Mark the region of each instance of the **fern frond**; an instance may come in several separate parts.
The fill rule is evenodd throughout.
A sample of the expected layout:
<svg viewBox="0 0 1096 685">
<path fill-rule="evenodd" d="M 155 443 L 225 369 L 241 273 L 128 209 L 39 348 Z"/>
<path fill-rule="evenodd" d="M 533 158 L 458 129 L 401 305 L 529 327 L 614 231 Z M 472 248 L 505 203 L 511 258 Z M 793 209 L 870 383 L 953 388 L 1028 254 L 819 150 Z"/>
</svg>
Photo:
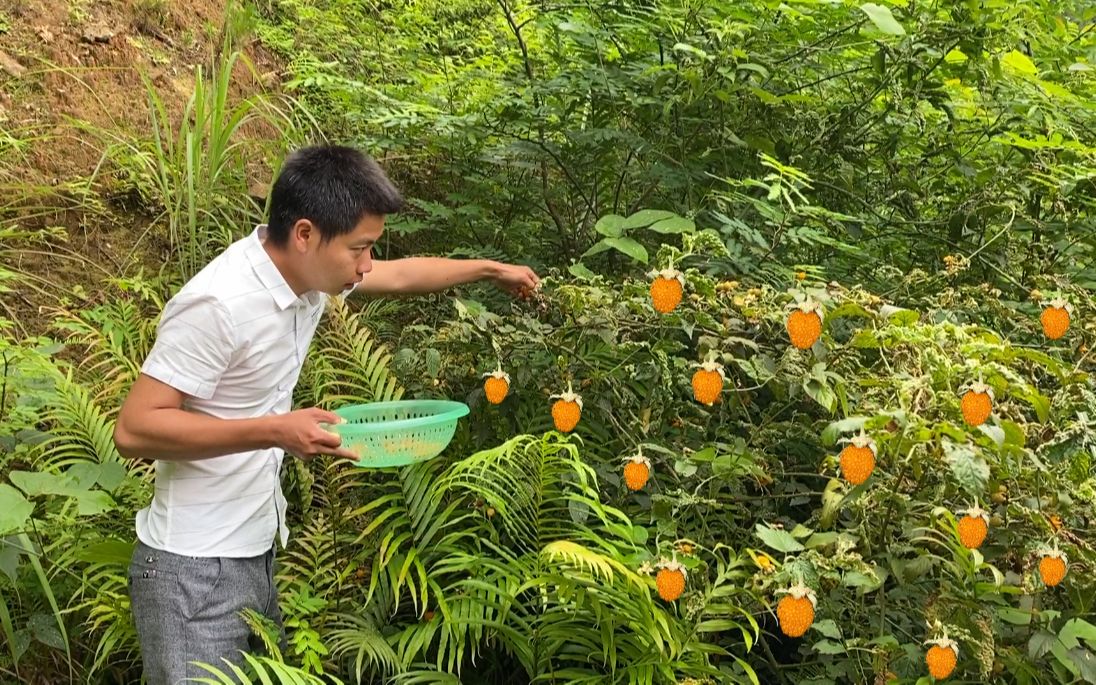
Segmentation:
<svg viewBox="0 0 1096 685">
<path fill-rule="evenodd" d="M 396 672 L 401 666 L 399 658 L 386 637 L 367 619 L 356 615 L 341 613 L 334 616 L 328 636 L 332 653 L 336 657 L 352 659 L 353 671 L 359 684 L 363 675 L 379 673 L 388 674 Z"/>
<path fill-rule="evenodd" d="M 549 561 L 563 561 L 575 567 L 591 573 L 596 580 L 612 583 L 616 580 L 616 573 L 640 590 L 645 591 L 649 590 L 649 585 L 642 577 L 622 563 L 617 560 L 568 540 L 560 540 L 548 544 L 542 551 Z"/>
<path fill-rule="evenodd" d="M 508 541 L 521 551 L 536 551 L 551 541 L 569 537 L 574 529 L 567 498 L 568 480 L 578 475 L 580 480 L 593 476 L 588 467 L 579 460 L 577 446 L 549 434 L 542 438 L 526 435 L 517 436 L 494 448 L 476 453 L 454 465 L 442 483 L 443 488 L 479 498 L 498 511 L 497 520 L 507 535 Z"/>
<path fill-rule="evenodd" d="M 308 393 L 308 403 L 319 406 L 334 407 L 344 404 L 387 401 L 401 399 L 403 391 L 390 369 L 391 356 L 386 347 L 376 342 L 360 313 L 351 312 L 340 298 L 329 298 L 326 315 L 315 338 L 318 347 L 309 358 L 306 376 L 308 381 L 301 393 Z"/>
<path fill-rule="evenodd" d="M 51 470 L 82 462 L 129 464 L 118 452 L 113 439 L 114 421 L 90 395 L 85 387 L 73 381 L 71 374 L 62 375 L 59 371 L 54 401 L 47 411 L 46 419 L 51 424 L 50 437 L 43 444 L 43 470 Z"/>
<path fill-rule="evenodd" d="M 269 657 L 243 653 L 244 667 L 222 660 L 226 670 L 210 664 L 196 662 L 196 665 L 213 676 L 193 678 L 190 682 L 203 683 L 210 685 L 246 685 L 258 681 L 268 685 L 346 685 L 339 679 L 330 675 L 318 676 L 301 669 Z"/>
</svg>

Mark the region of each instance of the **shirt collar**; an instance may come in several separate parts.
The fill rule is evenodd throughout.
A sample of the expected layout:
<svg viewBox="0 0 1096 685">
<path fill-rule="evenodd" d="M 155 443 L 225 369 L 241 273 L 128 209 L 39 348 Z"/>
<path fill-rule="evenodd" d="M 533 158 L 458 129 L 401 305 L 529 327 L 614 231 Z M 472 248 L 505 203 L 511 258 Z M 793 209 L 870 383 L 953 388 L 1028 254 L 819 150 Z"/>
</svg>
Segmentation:
<svg viewBox="0 0 1096 685">
<path fill-rule="evenodd" d="M 280 310 L 284 310 L 292 306 L 317 305 L 321 294 L 312 290 L 298 298 L 266 251 L 263 246 L 266 235 L 267 226 L 263 224 L 257 226 L 246 240 L 245 251 L 251 264 L 252 268 L 259 280 L 274 299 L 276 305 Z"/>
</svg>

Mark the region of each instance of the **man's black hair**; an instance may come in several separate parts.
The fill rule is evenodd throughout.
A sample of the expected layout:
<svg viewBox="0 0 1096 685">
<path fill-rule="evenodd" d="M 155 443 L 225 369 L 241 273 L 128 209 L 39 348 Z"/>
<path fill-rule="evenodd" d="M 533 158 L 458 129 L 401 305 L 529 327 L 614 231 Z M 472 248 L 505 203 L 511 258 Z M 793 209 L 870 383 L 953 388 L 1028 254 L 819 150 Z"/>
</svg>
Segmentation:
<svg viewBox="0 0 1096 685">
<path fill-rule="evenodd" d="M 350 233 L 365 216 L 382 216 L 398 212 L 404 204 L 400 193 L 375 160 L 357 149 L 336 144 L 301 148 L 288 156 L 272 189 L 267 231 L 268 240 L 278 247 L 287 243 L 290 230 L 300 219 L 307 219 L 318 227 L 324 243 L 335 236 Z"/>
</svg>

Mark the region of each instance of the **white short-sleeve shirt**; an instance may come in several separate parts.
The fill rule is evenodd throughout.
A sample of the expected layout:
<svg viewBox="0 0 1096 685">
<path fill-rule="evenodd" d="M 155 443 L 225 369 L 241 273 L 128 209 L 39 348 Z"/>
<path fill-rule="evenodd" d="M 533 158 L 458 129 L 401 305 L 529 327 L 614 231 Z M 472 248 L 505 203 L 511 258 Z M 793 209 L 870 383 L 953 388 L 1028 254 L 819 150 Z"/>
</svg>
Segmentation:
<svg viewBox="0 0 1096 685">
<path fill-rule="evenodd" d="M 313 291 L 297 297 L 262 246 L 266 226 L 258 226 L 250 235 L 233 243 L 196 275 L 164 306 L 154 345 L 140 371 L 189 395 L 183 409 L 225 419 L 252 418 L 291 411 L 292 394 L 314 333 L 324 310 L 325 295 Z M 187 556 L 252 557 L 269 551 L 277 534 L 283 548 L 289 536 L 285 523 L 286 502 L 279 484 L 283 450 L 270 448 L 193 461 L 156 461 L 155 488 L 152 504 L 136 513 L 137 538 L 152 547 Z"/>
</svg>

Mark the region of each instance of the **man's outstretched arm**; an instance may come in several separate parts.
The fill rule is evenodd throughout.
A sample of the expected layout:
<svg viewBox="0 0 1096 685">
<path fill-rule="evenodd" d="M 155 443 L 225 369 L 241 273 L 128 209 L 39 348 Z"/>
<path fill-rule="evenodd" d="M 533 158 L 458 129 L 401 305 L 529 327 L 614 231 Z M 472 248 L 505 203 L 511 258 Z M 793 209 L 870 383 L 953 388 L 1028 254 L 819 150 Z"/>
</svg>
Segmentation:
<svg viewBox="0 0 1096 685">
<path fill-rule="evenodd" d="M 369 296 L 408 295 L 434 293 L 459 285 L 485 280 L 489 281 L 517 296 L 532 290 L 539 284 L 539 279 L 533 270 L 528 267 L 481 259 L 455 259 L 436 257 L 412 257 L 395 260 L 373 260 L 371 272 L 367 273 L 355 291 Z"/>
</svg>

